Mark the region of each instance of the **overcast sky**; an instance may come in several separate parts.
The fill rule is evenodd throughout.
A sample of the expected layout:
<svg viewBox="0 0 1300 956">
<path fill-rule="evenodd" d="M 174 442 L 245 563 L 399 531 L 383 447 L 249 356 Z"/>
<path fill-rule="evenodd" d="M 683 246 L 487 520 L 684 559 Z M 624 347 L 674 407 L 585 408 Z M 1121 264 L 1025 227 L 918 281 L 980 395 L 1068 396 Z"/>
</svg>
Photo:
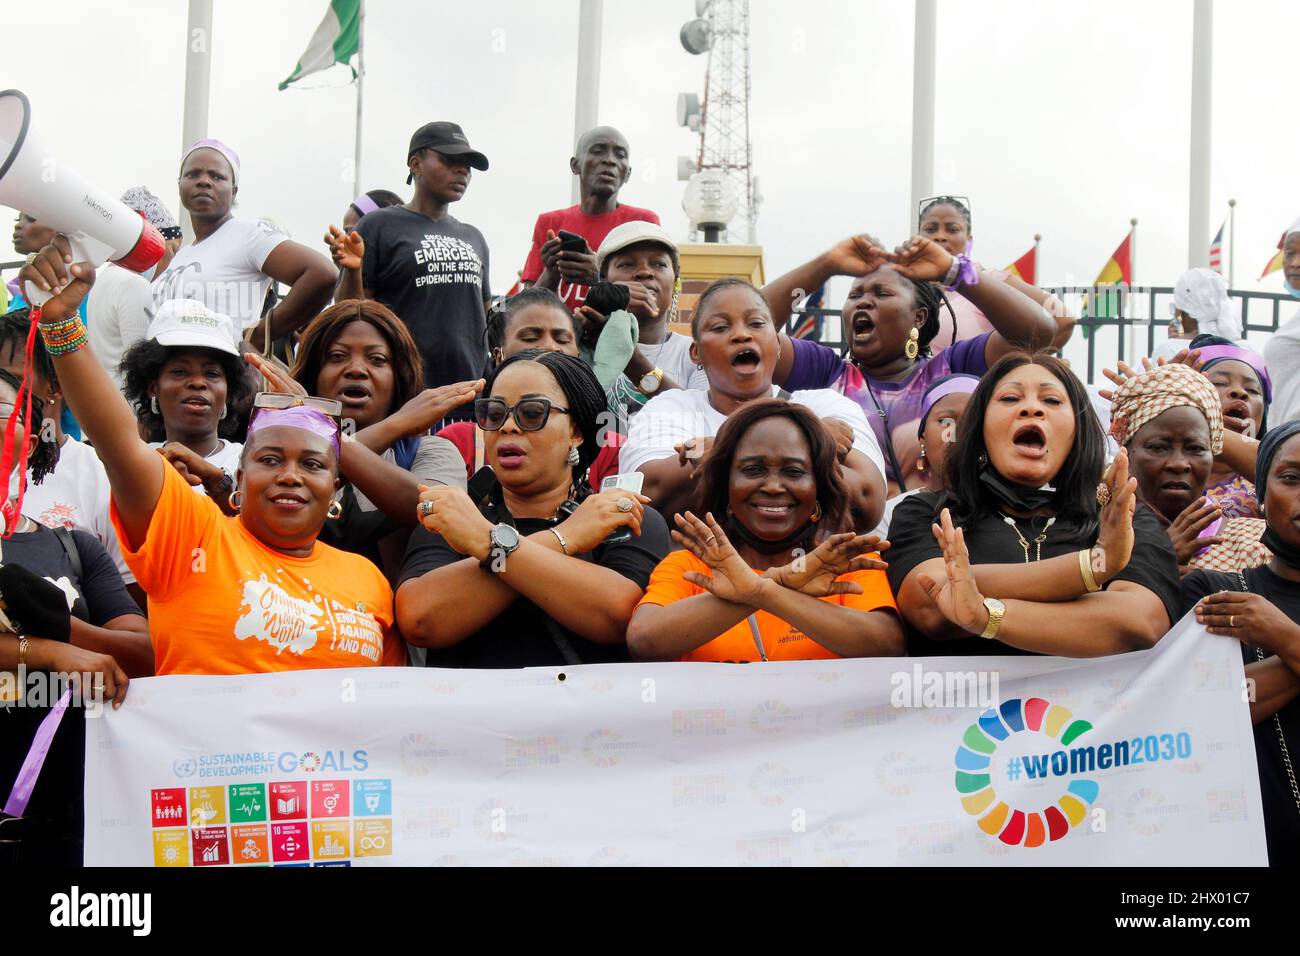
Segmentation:
<svg viewBox="0 0 1300 956">
<path fill-rule="evenodd" d="M 1039 284 L 1092 281 L 1137 216 L 1137 282 L 1169 286 L 1186 263 L 1192 0 L 938 0 L 936 188 L 972 197 L 976 257 L 1000 267 L 1021 255 L 1042 232 Z M 481 228 L 490 244 L 492 288 L 503 292 L 524 262 L 535 215 L 569 203 L 578 2 L 367 0 L 363 188 L 385 187 L 406 195 L 404 158 L 410 132 L 429 119 L 455 119 L 491 161 L 452 214 Z M 866 229 L 894 245 L 915 228 L 909 208 L 913 7 L 897 0 L 751 0 L 751 129 L 754 161 L 765 198 L 758 224 L 769 278 L 811 256 L 842 236 Z M 142 182 L 176 206 L 175 175 L 180 156 L 187 5 L 181 0 L 123 2 L 12 3 L 7 11 L 3 87 L 17 86 L 32 98 L 36 125 L 56 153 L 112 192 Z M 243 159 L 238 215 L 274 218 L 299 240 L 321 249 L 320 237 L 359 189 L 344 178 L 353 153 L 355 95 L 344 67 L 306 79 L 305 88 L 278 92 L 327 7 L 326 0 L 215 0 L 209 133 L 232 144 Z M 1280 276 L 1255 284 L 1282 231 L 1300 212 L 1300 190 L 1292 182 L 1300 128 L 1286 112 L 1288 70 L 1300 31 L 1300 5 L 1279 0 L 1238 0 L 1214 5 L 1212 234 L 1237 198 L 1237 286 L 1280 290 Z M 606 0 L 599 116 L 628 134 L 635 166 L 623 200 L 656 209 L 673 234 L 686 235 L 675 157 L 697 150 L 696 137 L 674 123 L 676 94 L 702 91 L 706 59 L 683 52 L 677 30 L 695 13 L 691 0 L 652 3 Z"/>
</svg>

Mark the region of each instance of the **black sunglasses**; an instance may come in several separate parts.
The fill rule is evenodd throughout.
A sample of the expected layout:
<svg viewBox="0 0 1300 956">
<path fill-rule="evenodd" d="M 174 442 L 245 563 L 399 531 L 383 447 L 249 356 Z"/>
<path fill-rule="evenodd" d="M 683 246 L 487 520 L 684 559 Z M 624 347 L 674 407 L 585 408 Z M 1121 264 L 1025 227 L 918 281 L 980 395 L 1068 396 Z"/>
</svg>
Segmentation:
<svg viewBox="0 0 1300 956">
<path fill-rule="evenodd" d="M 509 416 L 513 413 L 516 423 L 521 431 L 537 431 L 544 427 L 553 411 L 568 414 L 570 410 L 553 404 L 548 398 L 524 398 L 511 407 L 502 398 L 477 398 L 474 408 L 476 424 L 484 431 L 496 431 L 502 428 Z"/>
<path fill-rule="evenodd" d="M 926 209 L 930 204 L 953 205 L 963 213 L 969 221 L 971 214 L 970 201 L 968 197 L 951 195 L 939 195 L 923 199 L 918 202 L 918 224 Z"/>
</svg>

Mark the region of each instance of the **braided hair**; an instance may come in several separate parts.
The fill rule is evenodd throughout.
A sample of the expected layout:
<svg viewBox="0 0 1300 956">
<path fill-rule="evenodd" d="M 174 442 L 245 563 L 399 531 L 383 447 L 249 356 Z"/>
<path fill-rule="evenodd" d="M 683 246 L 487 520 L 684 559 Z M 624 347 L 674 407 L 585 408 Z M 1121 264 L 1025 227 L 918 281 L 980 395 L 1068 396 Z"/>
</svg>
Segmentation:
<svg viewBox="0 0 1300 956">
<path fill-rule="evenodd" d="M 47 440 L 43 429 L 38 422 L 39 440 L 28 458 L 28 467 L 32 484 L 40 484 L 46 476 L 54 470 L 59 460 L 59 446 L 52 436 Z M 22 386 L 21 381 L 7 369 L 0 369 L 0 381 L 12 388 L 16 397 Z M 16 406 L 15 413 L 22 419 L 25 409 Z M 30 438 L 30 424 L 24 421 Z"/>
<path fill-rule="evenodd" d="M 552 290 L 535 286 L 528 286 L 513 296 L 496 302 L 488 312 L 486 322 L 486 340 L 489 350 L 503 348 L 505 340 L 506 329 L 511 319 L 524 308 L 535 305 L 551 307 L 565 314 L 573 324 L 575 336 L 581 336 L 582 324 L 577 315 L 569 310 L 560 297 Z"/>
<path fill-rule="evenodd" d="M 922 208 L 918 217 L 918 229 L 927 214 L 933 209 L 939 206 L 952 206 L 965 222 L 968 236 L 971 232 L 971 215 L 969 207 L 955 196 L 943 195 L 934 198 Z"/>
<path fill-rule="evenodd" d="M 22 307 L 0 316 L 0 360 L 10 363 L 19 356 L 24 355 L 31 326 L 29 307 Z M 59 387 L 58 378 L 41 336 L 36 335 L 33 356 L 34 371 L 56 391 Z"/>
<path fill-rule="evenodd" d="M 704 312 L 704 308 L 709 299 L 726 290 L 741 287 L 745 288 L 752 292 L 759 302 L 763 304 L 763 312 L 769 312 L 766 300 L 759 289 L 746 279 L 734 276 L 728 276 L 716 280 L 709 284 L 698 297 L 691 315 L 691 337 L 698 342 L 699 338 L 699 320 Z"/>
<path fill-rule="evenodd" d="M 607 407 L 607 397 L 591 369 L 578 358 L 564 353 L 533 349 L 528 349 L 511 356 L 494 369 L 487 380 L 482 394 L 485 398 L 491 395 L 496 380 L 505 369 L 518 362 L 533 362 L 546 368 L 564 393 L 571 421 L 578 428 L 583 440 L 578 449 L 579 461 L 573 468 L 573 485 L 579 492 L 587 486 L 584 477 L 600 451 L 599 442 L 604 417 Z"/>
<path fill-rule="evenodd" d="M 938 283 L 927 281 L 915 281 L 899 275 L 912 286 L 915 304 L 927 310 L 926 318 L 919 331 L 918 343 L 924 356 L 929 357 L 933 354 L 929 345 L 940 332 L 941 318 L 941 310 L 946 309 L 951 319 L 953 343 L 957 340 L 957 333 L 955 313 L 942 288 Z"/>
</svg>

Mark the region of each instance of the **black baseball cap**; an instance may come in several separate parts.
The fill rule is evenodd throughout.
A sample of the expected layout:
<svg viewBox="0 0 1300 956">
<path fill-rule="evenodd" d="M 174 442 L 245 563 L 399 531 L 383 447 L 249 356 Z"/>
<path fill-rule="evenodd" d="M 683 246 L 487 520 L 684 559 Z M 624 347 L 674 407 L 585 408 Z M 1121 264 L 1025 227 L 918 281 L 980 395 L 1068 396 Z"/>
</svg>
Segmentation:
<svg viewBox="0 0 1300 956">
<path fill-rule="evenodd" d="M 489 166 L 486 156 L 471 147 L 462 129 L 458 124 L 446 121 L 438 121 L 426 124 L 418 129 L 412 136 L 408 152 L 408 159 L 423 149 L 431 149 L 445 156 L 465 156 L 470 166 L 481 171 L 487 170 Z M 408 173 L 407 184 L 413 182 L 413 177 Z"/>
</svg>

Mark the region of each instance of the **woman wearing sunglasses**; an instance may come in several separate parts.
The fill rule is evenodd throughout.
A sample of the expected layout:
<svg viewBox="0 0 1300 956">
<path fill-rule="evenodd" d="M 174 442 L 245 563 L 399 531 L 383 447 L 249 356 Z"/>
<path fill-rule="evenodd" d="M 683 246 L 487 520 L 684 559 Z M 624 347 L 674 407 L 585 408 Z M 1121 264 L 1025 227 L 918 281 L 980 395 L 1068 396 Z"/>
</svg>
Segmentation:
<svg viewBox="0 0 1300 956">
<path fill-rule="evenodd" d="M 641 494 L 617 489 L 590 494 L 584 476 L 597 455 L 606 396 L 591 370 L 578 357 L 529 349 L 506 360 L 492 374 L 475 407 L 475 421 L 484 434 L 487 459 L 497 480 L 480 507 L 462 490 L 445 486 L 425 489 L 419 509 L 422 525 L 412 535 L 396 598 L 398 625 L 410 643 L 440 651 L 429 653 L 429 665 L 498 668 L 627 661 L 625 638 L 628 622 L 656 565 L 671 548 L 666 523 Z"/>
<path fill-rule="evenodd" d="M 317 540 L 325 520 L 339 510 L 335 498 L 339 485 L 339 403 L 281 395 L 258 395 L 229 501 L 239 516 L 225 517 L 209 498 L 192 493 L 187 482 L 138 436 L 132 411 L 89 347 L 75 310 L 94 282 L 94 270 L 87 262 L 73 264 L 66 239 L 60 235 L 20 272 L 20 280 L 54 294 L 40 312 L 40 329 L 69 403 L 102 460 L 112 489 L 111 513 L 125 559 L 148 596 L 150 630 L 157 674 L 223 674 L 403 663 L 404 649 L 392 626 L 392 591 L 379 570 L 365 558 L 332 548 Z"/>
</svg>

